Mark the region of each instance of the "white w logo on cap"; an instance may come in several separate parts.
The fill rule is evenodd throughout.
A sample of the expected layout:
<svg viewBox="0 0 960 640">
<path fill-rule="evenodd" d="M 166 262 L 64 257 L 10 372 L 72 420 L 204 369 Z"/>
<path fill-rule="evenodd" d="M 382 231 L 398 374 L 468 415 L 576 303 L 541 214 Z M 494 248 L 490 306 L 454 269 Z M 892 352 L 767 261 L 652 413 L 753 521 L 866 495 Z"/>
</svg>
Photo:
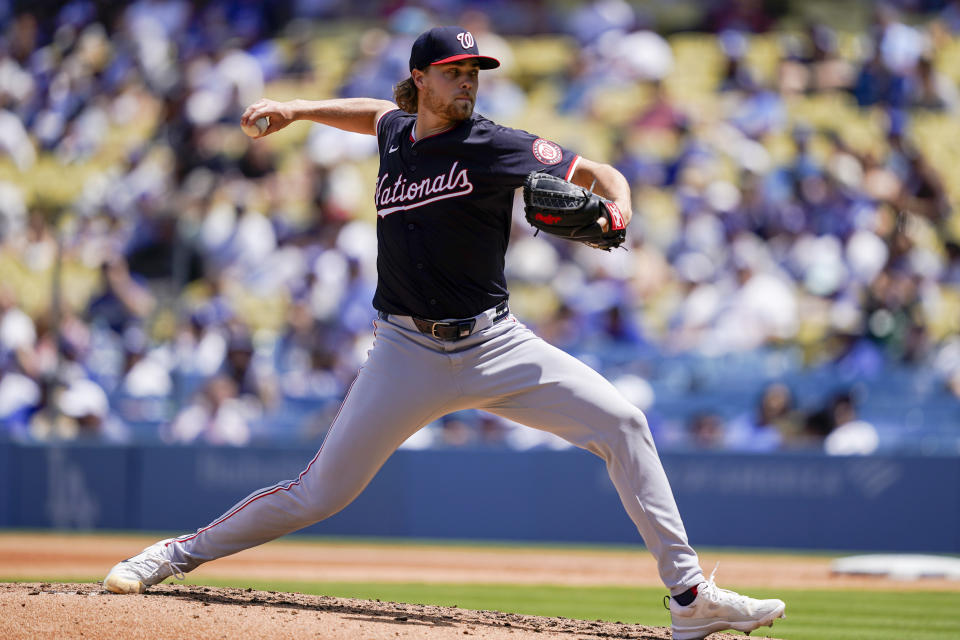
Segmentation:
<svg viewBox="0 0 960 640">
<path fill-rule="evenodd" d="M 474 46 L 475 42 L 474 38 L 470 32 L 466 31 L 460 33 L 456 36 L 460 43 L 463 48 L 466 49 L 472 48 Z"/>
</svg>

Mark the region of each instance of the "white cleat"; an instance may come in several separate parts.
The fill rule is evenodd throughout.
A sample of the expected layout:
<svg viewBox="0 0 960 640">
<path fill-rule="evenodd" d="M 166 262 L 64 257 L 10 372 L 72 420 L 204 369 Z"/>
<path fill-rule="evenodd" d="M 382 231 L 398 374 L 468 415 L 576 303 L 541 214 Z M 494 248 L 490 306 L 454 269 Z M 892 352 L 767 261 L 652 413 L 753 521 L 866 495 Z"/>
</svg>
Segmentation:
<svg viewBox="0 0 960 640">
<path fill-rule="evenodd" d="M 121 594 L 142 593 L 149 587 L 159 583 L 168 577 L 173 576 L 180 580 L 184 580 L 184 573 L 168 558 L 167 544 L 174 539 L 170 538 L 156 543 L 145 549 L 140 553 L 115 565 L 110 571 L 103 582 L 103 587 L 108 591 Z"/>
<path fill-rule="evenodd" d="M 784 618 L 785 603 L 778 599 L 760 600 L 741 595 L 729 590 L 718 588 L 714 582 L 715 568 L 708 581 L 699 585 L 696 599 L 688 606 L 679 605 L 672 597 L 669 602 L 672 625 L 672 636 L 674 640 L 701 640 L 711 633 L 730 629 L 748 633 L 762 626 L 772 627 L 775 618 Z"/>
</svg>

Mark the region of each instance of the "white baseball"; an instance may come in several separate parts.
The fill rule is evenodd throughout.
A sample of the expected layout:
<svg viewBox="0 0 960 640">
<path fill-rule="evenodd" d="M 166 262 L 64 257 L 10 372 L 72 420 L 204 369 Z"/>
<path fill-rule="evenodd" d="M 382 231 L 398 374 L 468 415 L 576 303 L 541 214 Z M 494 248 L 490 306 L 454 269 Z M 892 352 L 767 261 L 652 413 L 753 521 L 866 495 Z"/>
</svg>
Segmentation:
<svg viewBox="0 0 960 640">
<path fill-rule="evenodd" d="M 241 125 L 241 128 L 246 135 L 252 138 L 262 135 L 269 125 L 269 119 L 265 116 L 257 119 L 253 124 L 247 125 Z"/>
</svg>

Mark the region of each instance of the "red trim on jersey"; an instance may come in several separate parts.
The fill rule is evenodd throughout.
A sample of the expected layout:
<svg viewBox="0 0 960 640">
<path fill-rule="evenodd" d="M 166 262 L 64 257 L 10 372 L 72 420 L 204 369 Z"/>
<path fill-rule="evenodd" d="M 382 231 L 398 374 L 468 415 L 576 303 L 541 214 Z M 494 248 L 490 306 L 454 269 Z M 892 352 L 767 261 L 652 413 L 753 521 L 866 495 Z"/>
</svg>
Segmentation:
<svg viewBox="0 0 960 640">
<path fill-rule="evenodd" d="M 575 172 L 576 168 L 582 156 L 576 155 L 573 160 L 572 160 L 564 179 L 570 182 Z"/>
<path fill-rule="evenodd" d="M 167 546 L 173 542 L 187 542 L 218 525 L 235 515 L 257 500 L 264 497 L 269 496 L 281 491 L 287 491 L 300 484 L 303 478 L 309 471 L 318 458 L 344 407 L 363 367 L 362 365 L 357 376 L 351 384 L 328 431 L 327 435 L 317 453 L 307 466 L 299 475 L 296 480 L 284 486 L 275 487 L 263 493 L 257 494 L 217 520 L 187 537 L 175 539 L 166 545 Z M 376 339 L 376 330 L 374 334 Z"/>
</svg>

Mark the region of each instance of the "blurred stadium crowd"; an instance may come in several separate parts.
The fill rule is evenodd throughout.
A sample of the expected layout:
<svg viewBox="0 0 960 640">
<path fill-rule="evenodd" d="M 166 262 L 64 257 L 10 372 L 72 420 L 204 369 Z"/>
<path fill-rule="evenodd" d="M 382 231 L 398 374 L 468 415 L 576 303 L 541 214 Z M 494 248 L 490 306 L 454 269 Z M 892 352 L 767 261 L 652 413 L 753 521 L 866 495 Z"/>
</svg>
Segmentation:
<svg viewBox="0 0 960 640">
<path fill-rule="evenodd" d="M 436 23 L 459 23 L 473 31 L 482 51 L 503 61 L 503 69 L 483 75 L 477 110 L 501 123 L 526 128 L 619 167 L 633 185 L 636 213 L 627 251 L 604 253 L 535 237 L 518 215 L 507 260 L 514 312 L 548 340 L 593 364 L 648 413 L 659 447 L 739 450 L 820 449 L 843 454 L 889 450 L 960 453 L 960 180 L 955 171 L 960 150 L 960 2 L 938 0 L 856 4 L 864 23 L 846 30 L 802 17 L 789 2 L 629 2 L 381 1 L 354 6 L 335 0 L 250 0 L 25 3 L 0 0 L 0 435 L 26 442 L 65 439 L 227 444 L 310 441 L 321 438 L 372 341 L 376 247 L 372 194 L 376 140 L 303 123 L 253 143 L 236 126 L 244 106 L 261 97 L 392 96 L 392 85 L 406 76 L 409 47 L 416 34 Z M 468 411 L 428 426 L 404 446 L 566 446 L 562 441 Z M 690 10 L 665 30 L 655 12 L 669 4 Z"/>
</svg>

